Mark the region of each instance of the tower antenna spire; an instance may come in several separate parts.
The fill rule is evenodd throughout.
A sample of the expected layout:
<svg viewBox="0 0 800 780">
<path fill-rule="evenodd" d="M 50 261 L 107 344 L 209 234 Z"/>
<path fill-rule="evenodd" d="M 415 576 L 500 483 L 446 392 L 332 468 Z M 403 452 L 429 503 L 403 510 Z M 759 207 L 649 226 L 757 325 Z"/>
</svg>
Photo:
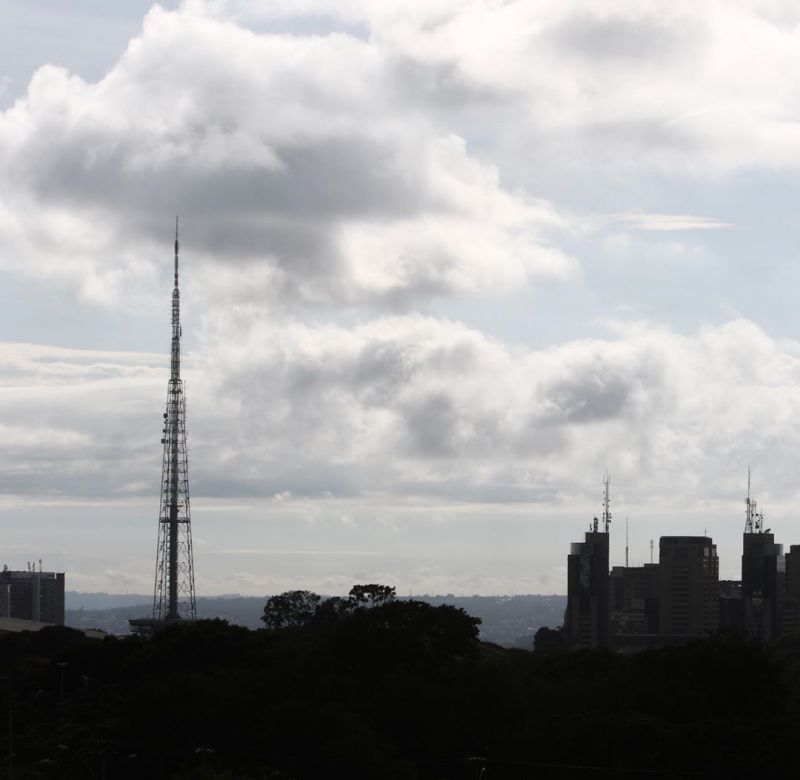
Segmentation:
<svg viewBox="0 0 800 780">
<path fill-rule="evenodd" d="M 604 532 L 608 534 L 610 527 L 611 520 L 610 505 L 610 474 L 606 472 L 603 479 L 604 487 L 603 512 L 603 518 Z"/>
<path fill-rule="evenodd" d="M 179 219 L 176 214 L 175 227 L 174 258 L 174 287 L 177 289 L 179 285 Z"/>
</svg>

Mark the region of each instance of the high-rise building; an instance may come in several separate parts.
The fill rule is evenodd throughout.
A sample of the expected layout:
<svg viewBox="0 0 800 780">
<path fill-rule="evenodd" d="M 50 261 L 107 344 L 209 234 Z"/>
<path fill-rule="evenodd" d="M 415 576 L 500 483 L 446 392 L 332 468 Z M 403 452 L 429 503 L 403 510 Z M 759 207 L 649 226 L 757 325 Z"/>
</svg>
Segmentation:
<svg viewBox="0 0 800 780">
<path fill-rule="evenodd" d="M 60 625 L 64 625 L 65 613 L 65 573 L 45 572 L 29 566 L 29 570 L 15 571 L 4 568 L 0 573 L 0 616 Z"/>
<path fill-rule="evenodd" d="M 768 641 L 777 639 L 781 631 L 781 619 L 784 595 L 785 562 L 782 545 L 775 544 L 773 535 L 769 529 L 764 529 L 763 512 L 757 509 L 757 503 L 750 495 L 750 471 L 748 468 L 748 490 L 746 500 L 746 519 L 743 537 L 742 572 L 742 592 L 743 628 L 746 635 Z"/>
<path fill-rule="evenodd" d="M 800 545 L 790 545 L 790 551 L 785 556 L 785 592 L 787 596 L 800 599 Z"/>
<path fill-rule="evenodd" d="M 602 532 L 600 528 L 602 522 L 595 516 L 583 542 L 573 543 L 568 558 L 568 597 L 565 618 L 565 633 L 568 645 L 573 648 L 589 648 L 606 647 L 610 645 L 609 574 L 609 529 L 611 520 L 609 491 L 610 477 L 606 474 L 604 482 Z"/>
<path fill-rule="evenodd" d="M 744 628 L 746 635 L 759 638 L 768 642 L 776 640 L 780 633 L 780 619 L 784 590 L 785 563 L 782 545 L 774 543 L 774 533 L 759 531 L 743 534 L 742 575 L 742 591 Z"/>
<path fill-rule="evenodd" d="M 181 338 L 179 276 L 179 250 L 177 219 L 174 247 L 174 284 L 171 309 L 172 330 L 170 356 L 170 372 L 166 408 L 163 417 L 162 443 L 163 447 L 162 472 L 153 610 L 152 617 L 129 621 L 133 630 L 148 633 L 165 623 L 196 619 L 196 607 L 189 493 L 185 398 L 181 372 Z"/>
<path fill-rule="evenodd" d="M 800 632 L 800 545 L 791 545 L 789 553 L 784 556 L 785 570 L 783 596 L 781 607 L 780 631 L 782 635 Z"/>
<path fill-rule="evenodd" d="M 568 597 L 565 621 L 566 638 L 570 647 L 579 648 L 608 647 L 610 640 L 609 585 L 609 533 L 600 531 L 590 531 L 585 534 L 585 542 L 572 543 L 568 563 Z"/>
<path fill-rule="evenodd" d="M 660 539 L 659 548 L 659 632 L 664 639 L 695 637 L 704 636 L 719 629 L 719 613 L 718 559 L 716 547 L 709 537 L 667 536 Z"/>
</svg>

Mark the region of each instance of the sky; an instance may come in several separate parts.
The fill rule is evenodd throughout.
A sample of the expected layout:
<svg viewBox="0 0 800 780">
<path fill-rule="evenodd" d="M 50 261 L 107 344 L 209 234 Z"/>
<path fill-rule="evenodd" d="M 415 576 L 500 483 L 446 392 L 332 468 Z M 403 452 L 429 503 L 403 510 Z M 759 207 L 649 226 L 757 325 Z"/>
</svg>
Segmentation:
<svg viewBox="0 0 800 780">
<path fill-rule="evenodd" d="M 748 466 L 752 467 L 753 493 L 779 543 L 800 543 L 800 263 L 800 9 L 795 2 L 598 0 L 188 0 L 170 3 L 0 0 L 0 493 L 2 560 L 14 569 L 34 560 L 66 573 L 69 590 L 150 593 L 154 574 L 161 453 L 161 415 L 167 391 L 173 219 L 180 214 L 182 301 L 193 531 L 198 594 L 268 594 L 295 588 L 345 594 L 355 582 L 382 582 L 406 593 L 565 593 L 567 552 L 601 511 L 603 473 L 611 473 L 612 564 L 623 563 L 628 518 L 631 564 L 650 560 L 649 541 L 663 535 L 711 535 L 719 546 L 721 578 L 738 578 Z"/>
</svg>

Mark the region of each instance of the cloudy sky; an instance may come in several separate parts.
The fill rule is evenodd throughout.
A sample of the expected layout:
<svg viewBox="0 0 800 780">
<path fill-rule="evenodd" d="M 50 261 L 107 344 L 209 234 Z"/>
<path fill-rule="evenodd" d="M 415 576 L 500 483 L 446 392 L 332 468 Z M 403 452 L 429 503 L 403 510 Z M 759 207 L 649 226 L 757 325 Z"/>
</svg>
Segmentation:
<svg viewBox="0 0 800 780">
<path fill-rule="evenodd" d="M 404 593 L 563 593 L 567 550 L 599 512 L 604 470 L 612 477 L 612 563 L 623 562 L 625 517 L 630 517 L 631 562 L 649 561 L 649 540 L 662 534 L 710 534 L 719 544 L 722 577 L 737 577 L 748 463 L 766 522 L 784 544 L 800 543 L 800 9 L 795 2 L 458 0 L 192 0 L 181 3 L 0 0 L 0 525 L 4 562 L 21 569 L 30 559 L 67 572 L 70 589 L 144 593 L 152 589 L 160 472 L 160 424 L 166 392 L 172 226 L 180 213 L 190 468 L 198 593 L 264 593 L 299 587 L 339 594 L 358 581 L 385 581 Z"/>
</svg>

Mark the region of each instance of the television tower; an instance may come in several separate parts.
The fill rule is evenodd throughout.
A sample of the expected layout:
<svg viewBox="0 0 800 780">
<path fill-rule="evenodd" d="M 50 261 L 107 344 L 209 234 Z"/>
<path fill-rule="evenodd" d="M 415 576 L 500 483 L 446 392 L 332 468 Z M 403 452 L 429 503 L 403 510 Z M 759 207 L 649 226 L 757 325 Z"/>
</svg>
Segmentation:
<svg viewBox="0 0 800 780">
<path fill-rule="evenodd" d="M 179 275 L 179 251 L 178 222 L 177 217 L 174 247 L 174 285 L 171 308 L 171 327 L 170 374 L 162 434 L 163 453 L 156 565 L 152 620 L 142 619 L 131 621 L 132 628 L 148 633 L 161 624 L 182 620 L 196 620 L 196 607 L 189 495 L 185 397 L 181 375 L 181 341 Z"/>
</svg>

